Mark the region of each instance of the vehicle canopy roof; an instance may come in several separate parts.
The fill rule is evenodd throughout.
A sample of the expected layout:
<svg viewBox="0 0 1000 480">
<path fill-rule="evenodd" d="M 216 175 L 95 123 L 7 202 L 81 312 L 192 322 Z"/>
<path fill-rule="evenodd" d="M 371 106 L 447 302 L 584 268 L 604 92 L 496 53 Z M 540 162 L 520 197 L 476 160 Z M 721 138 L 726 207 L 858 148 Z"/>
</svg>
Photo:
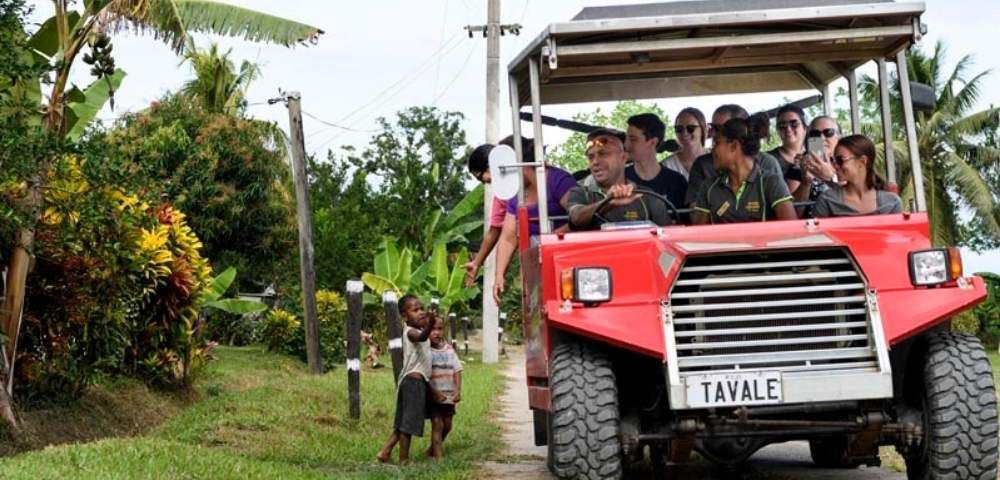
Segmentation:
<svg viewBox="0 0 1000 480">
<path fill-rule="evenodd" d="M 916 41 L 922 33 L 919 18 L 925 9 L 924 2 L 881 0 L 704 0 L 586 8 L 570 21 L 550 24 L 508 65 L 509 72 L 519 91 L 519 105 L 530 103 L 529 58 L 540 58 L 540 103 L 550 104 L 816 89 L 820 89 L 871 59 L 890 58 Z"/>
</svg>

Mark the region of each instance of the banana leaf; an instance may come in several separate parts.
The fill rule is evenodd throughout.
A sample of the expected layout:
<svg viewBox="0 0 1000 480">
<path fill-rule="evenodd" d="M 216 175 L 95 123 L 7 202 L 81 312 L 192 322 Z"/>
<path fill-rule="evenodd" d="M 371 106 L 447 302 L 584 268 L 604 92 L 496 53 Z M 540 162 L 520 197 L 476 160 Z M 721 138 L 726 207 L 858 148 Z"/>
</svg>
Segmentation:
<svg viewBox="0 0 1000 480">
<path fill-rule="evenodd" d="M 434 248 L 431 259 L 431 270 L 433 285 L 435 290 L 439 295 L 443 296 L 447 291 L 449 280 L 449 272 L 447 264 L 447 252 L 445 244 L 439 243 L 434 246 Z"/>
<path fill-rule="evenodd" d="M 266 304 L 256 301 L 230 298 L 208 302 L 202 305 L 205 307 L 213 308 L 233 314 L 239 314 L 239 315 L 264 311 L 268 308 Z"/>
<path fill-rule="evenodd" d="M 394 291 L 398 294 L 402 294 L 400 290 L 391 280 L 376 274 L 366 272 L 362 274 L 361 281 L 378 296 L 380 296 L 387 291 Z"/>
</svg>

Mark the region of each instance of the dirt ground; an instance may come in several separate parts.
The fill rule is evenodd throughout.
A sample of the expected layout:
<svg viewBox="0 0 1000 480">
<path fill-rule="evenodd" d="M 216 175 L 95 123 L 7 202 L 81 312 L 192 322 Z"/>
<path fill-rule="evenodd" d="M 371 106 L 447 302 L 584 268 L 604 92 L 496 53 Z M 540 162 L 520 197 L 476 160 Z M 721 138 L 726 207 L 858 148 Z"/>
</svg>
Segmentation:
<svg viewBox="0 0 1000 480">
<path fill-rule="evenodd" d="M 507 347 L 504 373 L 507 378 L 506 390 L 499 400 L 502 408 L 499 420 L 503 429 L 502 441 L 506 447 L 503 454 L 483 464 L 484 476 L 493 479 L 542 480 L 553 479 L 545 467 L 546 447 L 534 446 L 532 418 L 528 407 L 523 355 L 519 348 Z M 795 479 L 828 480 L 898 480 L 906 478 L 906 474 L 882 468 L 862 468 L 849 470 L 821 469 L 814 467 L 810 459 L 807 442 L 788 442 L 767 447 L 755 454 L 745 468 L 738 471 L 723 470 L 706 464 L 697 464 L 680 467 L 672 467 L 665 473 L 665 478 L 676 479 L 729 479 L 733 478 L 778 480 Z M 632 478 L 656 478 L 652 472 L 637 471 L 630 474 Z"/>
</svg>

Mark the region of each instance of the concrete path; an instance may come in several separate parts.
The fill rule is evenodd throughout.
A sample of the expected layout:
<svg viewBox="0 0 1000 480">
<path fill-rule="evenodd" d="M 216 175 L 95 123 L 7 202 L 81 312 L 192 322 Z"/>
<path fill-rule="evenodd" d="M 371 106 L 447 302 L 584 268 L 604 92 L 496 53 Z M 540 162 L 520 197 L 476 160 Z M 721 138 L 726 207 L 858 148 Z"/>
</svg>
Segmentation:
<svg viewBox="0 0 1000 480">
<path fill-rule="evenodd" d="M 483 464 L 485 477 L 494 479 L 547 480 L 555 478 L 548 473 L 545 465 L 546 447 L 534 447 L 532 418 L 528 408 L 523 355 L 516 347 L 507 347 L 508 357 L 505 362 L 506 389 L 500 399 L 502 410 L 499 421 L 503 429 L 502 439 L 506 448 L 499 458 Z M 802 479 L 813 480 L 901 480 L 906 478 L 906 474 L 881 468 L 862 468 L 850 470 L 819 469 L 812 465 L 807 442 L 789 442 L 764 448 L 753 456 L 746 470 L 738 472 L 725 471 L 709 465 L 699 464 L 670 468 L 665 475 L 671 480 L 690 479 L 720 480 L 734 478 L 780 480 Z M 632 478 L 655 478 L 651 472 L 633 472 Z"/>
</svg>

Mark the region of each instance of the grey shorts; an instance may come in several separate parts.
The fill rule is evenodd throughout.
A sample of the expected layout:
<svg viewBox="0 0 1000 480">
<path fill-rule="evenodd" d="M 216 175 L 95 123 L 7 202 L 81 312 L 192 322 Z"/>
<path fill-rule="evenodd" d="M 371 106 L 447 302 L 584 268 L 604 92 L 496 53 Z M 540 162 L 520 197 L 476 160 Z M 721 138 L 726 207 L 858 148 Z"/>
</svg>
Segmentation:
<svg viewBox="0 0 1000 480">
<path fill-rule="evenodd" d="M 423 379 L 408 376 L 403 379 L 398 388 L 394 427 L 399 432 L 417 436 L 423 435 L 426 412 L 426 405 L 428 393 L 427 384 Z"/>
</svg>

